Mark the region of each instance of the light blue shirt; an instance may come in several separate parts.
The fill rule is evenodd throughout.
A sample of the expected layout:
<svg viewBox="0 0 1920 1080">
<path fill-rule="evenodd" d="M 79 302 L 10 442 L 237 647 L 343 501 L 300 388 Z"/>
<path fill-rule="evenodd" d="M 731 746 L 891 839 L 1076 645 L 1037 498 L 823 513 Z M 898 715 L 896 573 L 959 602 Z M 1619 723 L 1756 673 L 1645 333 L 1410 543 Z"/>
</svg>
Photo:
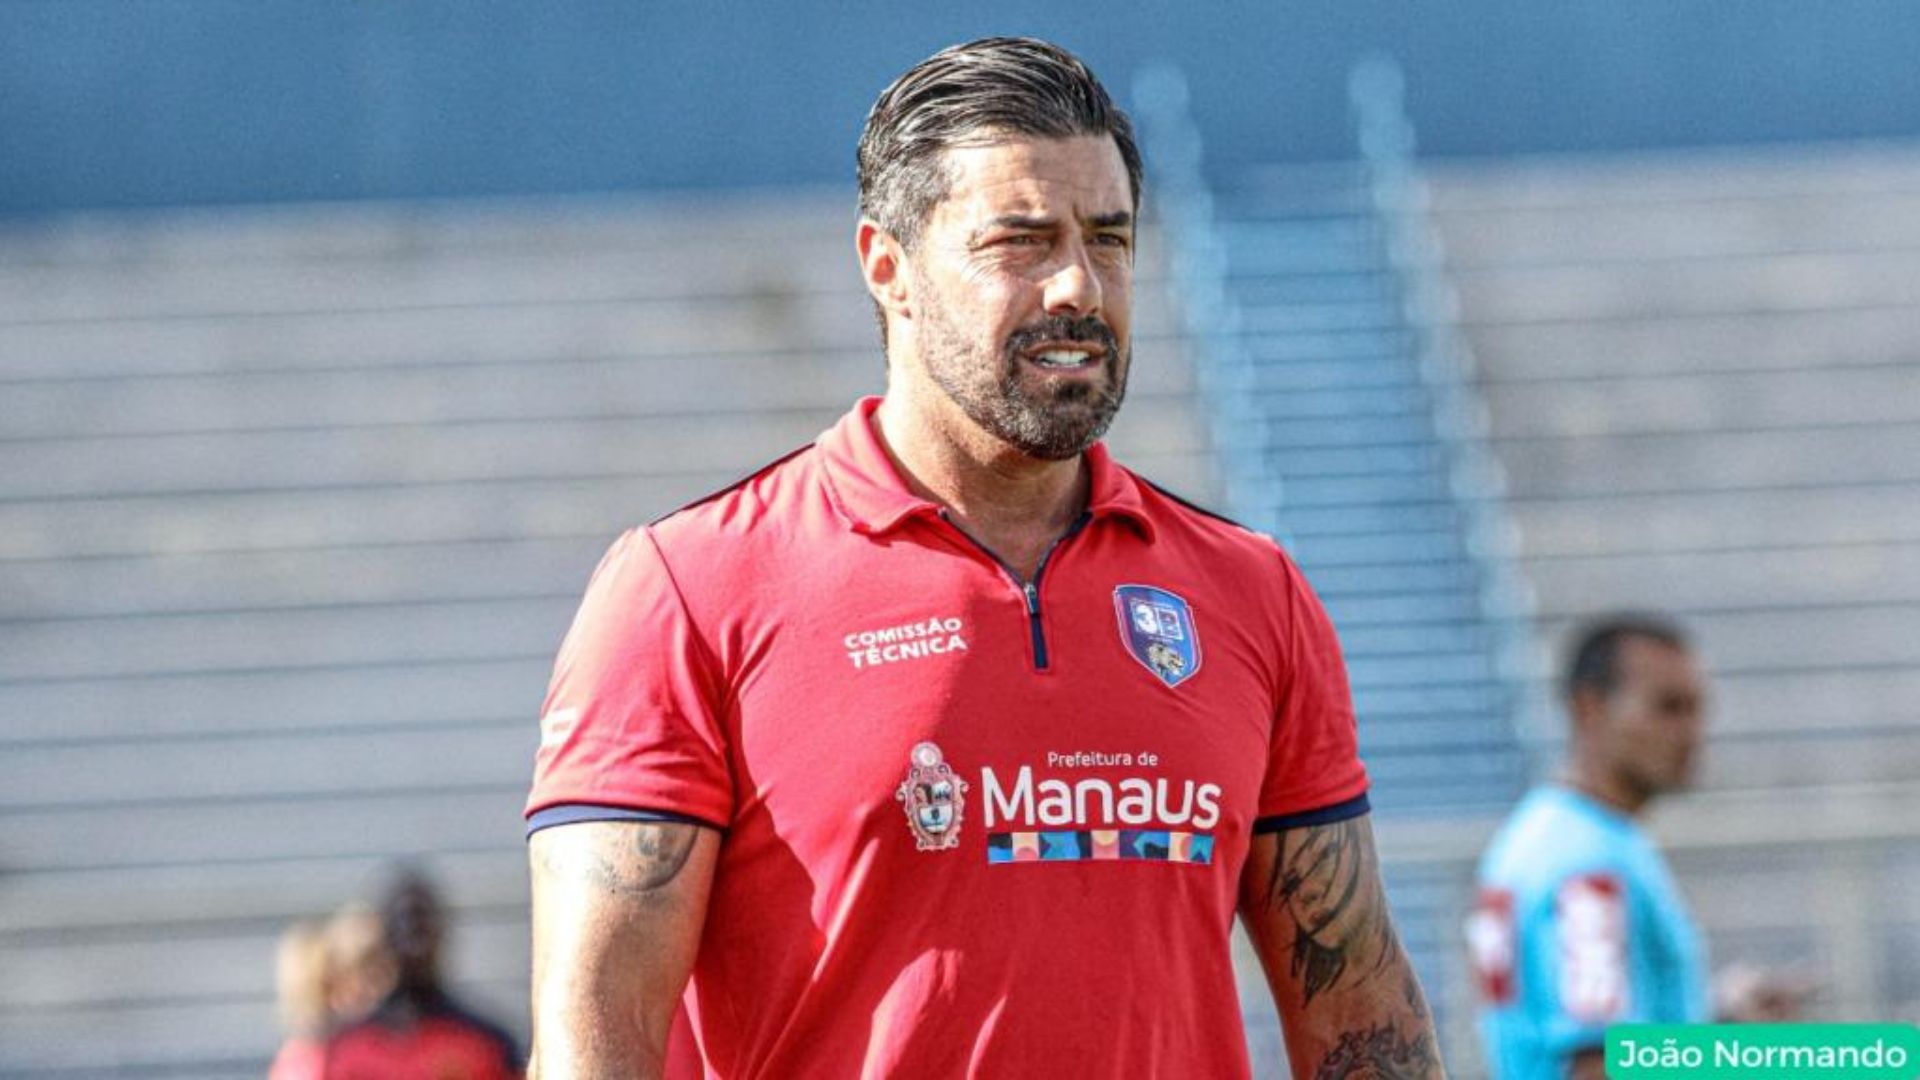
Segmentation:
<svg viewBox="0 0 1920 1080">
<path fill-rule="evenodd" d="M 1479 866 L 1480 896 L 1467 931 L 1481 985 L 1481 1030 L 1491 1069 L 1503 1080 L 1564 1077 L 1573 1052 L 1603 1046 L 1606 1026 L 1620 1022 L 1696 1023 L 1711 1020 L 1705 945 L 1659 851 L 1632 818 L 1575 791 L 1543 786 L 1528 793 L 1496 835 Z"/>
</svg>

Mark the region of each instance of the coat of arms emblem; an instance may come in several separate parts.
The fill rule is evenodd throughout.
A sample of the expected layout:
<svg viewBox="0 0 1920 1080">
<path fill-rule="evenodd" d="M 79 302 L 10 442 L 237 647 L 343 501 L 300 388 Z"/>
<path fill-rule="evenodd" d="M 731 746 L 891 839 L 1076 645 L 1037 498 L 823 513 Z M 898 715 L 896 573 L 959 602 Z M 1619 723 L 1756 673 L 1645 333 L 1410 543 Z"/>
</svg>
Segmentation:
<svg viewBox="0 0 1920 1080">
<path fill-rule="evenodd" d="M 964 796 L 968 786 L 943 759 L 942 751 L 932 742 L 921 742 L 910 750 L 910 768 L 906 779 L 896 791 L 896 799 L 903 803 L 908 825 L 915 837 L 917 850 L 925 851 L 950 849 L 958 846 L 964 807 Z"/>
<path fill-rule="evenodd" d="M 1201 660 L 1200 645 L 1190 606 L 1183 598 L 1166 590 L 1147 585 L 1123 585 L 1116 588 L 1114 596 L 1121 642 L 1131 656 L 1169 687 L 1177 686 L 1198 672 Z"/>
</svg>

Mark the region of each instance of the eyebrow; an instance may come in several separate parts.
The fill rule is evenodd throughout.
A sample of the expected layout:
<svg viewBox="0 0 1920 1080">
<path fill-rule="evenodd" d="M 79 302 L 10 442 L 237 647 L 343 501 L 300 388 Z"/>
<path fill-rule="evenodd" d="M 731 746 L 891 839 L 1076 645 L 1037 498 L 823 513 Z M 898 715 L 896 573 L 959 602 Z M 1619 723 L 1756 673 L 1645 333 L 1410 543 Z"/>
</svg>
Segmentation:
<svg viewBox="0 0 1920 1080">
<path fill-rule="evenodd" d="M 1017 214 L 999 215 L 985 223 L 973 232 L 969 240 L 976 241 L 987 232 L 1001 228 L 1038 230 L 1056 227 L 1058 223 L 1057 219 L 1051 217 Z M 1133 224 L 1132 212 L 1122 210 L 1096 215 L 1086 220 L 1090 226 L 1097 229 L 1128 227 Z"/>
</svg>

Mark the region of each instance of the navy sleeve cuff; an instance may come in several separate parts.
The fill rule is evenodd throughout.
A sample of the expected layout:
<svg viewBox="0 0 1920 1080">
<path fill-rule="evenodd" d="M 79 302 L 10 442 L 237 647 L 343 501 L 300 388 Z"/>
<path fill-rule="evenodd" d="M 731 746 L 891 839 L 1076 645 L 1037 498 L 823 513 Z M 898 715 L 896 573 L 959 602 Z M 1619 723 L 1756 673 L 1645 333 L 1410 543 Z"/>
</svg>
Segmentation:
<svg viewBox="0 0 1920 1080">
<path fill-rule="evenodd" d="M 672 812 L 588 804 L 562 804 L 545 808 L 527 817 L 527 833 L 529 837 L 540 830 L 557 825 L 585 822 L 615 821 L 664 822 L 693 824 L 725 832 L 724 826 L 689 815 Z"/>
<path fill-rule="evenodd" d="M 1364 793 L 1340 803 L 1314 810 L 1257 819 L 1252 830 L 1255 835 L 1303 827 L 1310 827 L 1330 824 L 1364 815 L 1370 811 L 1370 803 L 1368 795 Z"/>
</svg>

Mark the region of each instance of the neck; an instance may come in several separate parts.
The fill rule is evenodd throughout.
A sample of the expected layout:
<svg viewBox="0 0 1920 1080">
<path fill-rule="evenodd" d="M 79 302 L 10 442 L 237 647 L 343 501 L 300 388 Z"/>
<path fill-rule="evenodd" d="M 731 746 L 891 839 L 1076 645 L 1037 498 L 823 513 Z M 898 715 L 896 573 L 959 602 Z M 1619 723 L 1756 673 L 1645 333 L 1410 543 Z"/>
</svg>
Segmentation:
<svg viewBox="0 0 1920 1080">
<path fill-rule="evenodd" d="M 1091 483 L 1082 455 L 1061 462 L 1033 458 L 980 430 L 966 418 L 941 415 L 959 410 L 943 398 L 938 404 L 918 402 L 912 395 L 890 391 L 877 411 L 874 421 L 883 446 L 916 494 L 945 506 L 954 522 L 1023 573 L 1029 574 L 1044 548 L 1068 529 L 1088 505 Z"/>
<path fill-rule="evenodd" d="M 1652 794 L 1607 771 L 1585 763 L 1577 758 L 1570 763 L 1563 776 L 1563 782 L 1569 787 L 1603 804 L 1630 816 L 1638 816 L 1651 800 Z"/>
</svg>

